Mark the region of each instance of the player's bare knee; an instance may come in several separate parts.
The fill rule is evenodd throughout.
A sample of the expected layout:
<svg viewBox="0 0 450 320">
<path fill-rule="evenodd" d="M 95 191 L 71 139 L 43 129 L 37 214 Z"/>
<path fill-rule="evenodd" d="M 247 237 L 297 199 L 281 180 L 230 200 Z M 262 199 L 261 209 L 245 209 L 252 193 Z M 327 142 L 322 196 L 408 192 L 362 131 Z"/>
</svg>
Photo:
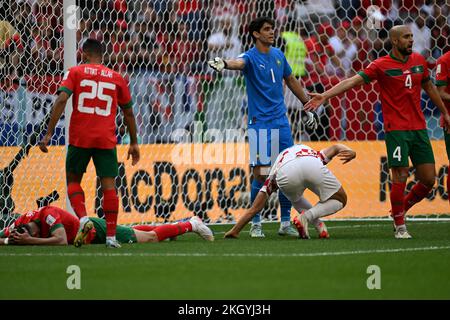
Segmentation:
<svg viewBox="0 0 450 320">
<path fill-rule="evenodd" d="M 431 189 L 432 188 L 433 188 L 435 184 L 436 178 L 435 176 L 431 176 L 433 177 L 429 177 L 419 180 L 422 184 Z"/>
<path fill-rule="evenodd" d="M 343 207 L 345 207 L 347 203 L 347 197 L 346 193 L 342 187 L 329 199 L 333 199 L 338 201 L 342 203 Z"/>
<path fill-rule="evenodd" d="M 100 179 L 101 187 L 103 191 L 106 190 L 115 189 L 115 178 L 113 177 L 101 177 Z"/>
</svg>

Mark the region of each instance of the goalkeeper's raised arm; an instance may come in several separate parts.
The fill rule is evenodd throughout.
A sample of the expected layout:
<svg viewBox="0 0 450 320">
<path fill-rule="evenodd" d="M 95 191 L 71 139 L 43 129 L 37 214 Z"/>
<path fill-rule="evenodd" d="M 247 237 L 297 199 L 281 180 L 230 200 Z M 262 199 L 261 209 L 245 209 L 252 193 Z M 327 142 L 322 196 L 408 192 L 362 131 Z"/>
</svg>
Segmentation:
<svg viewBox="0 0 450 320">
<path fill-rule="evenodd" d="M 218 57 L 216 57 L 213 59 L 208 61 L 208 65 L 215 70 L 215 71 L 220 72 L 224 69 L 233 70 L 243 70 L 245 66 L 245 60 L 241 58 L 232 59 L 228 59 L 226 60 L 222 58 Z"/>
</svg>

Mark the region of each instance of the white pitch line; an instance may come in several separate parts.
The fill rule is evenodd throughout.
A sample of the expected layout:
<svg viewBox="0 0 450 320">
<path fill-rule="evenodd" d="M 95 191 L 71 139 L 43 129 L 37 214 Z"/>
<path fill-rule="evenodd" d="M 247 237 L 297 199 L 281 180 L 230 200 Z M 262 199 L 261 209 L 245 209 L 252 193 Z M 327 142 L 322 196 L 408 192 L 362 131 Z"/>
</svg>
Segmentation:
<svg viewBox="0 0 450 320">
<path fill-rule="evenodd" d="M 342 229 L 361 228 L 376 228 L 381 227 L 385 228 L 386 226 L 390 226 L 390 224 L 360 224 L 356 225 L 338 226 L 328 226 L 327 228 L 328 230 L 333 229 Z M 445 223 L 450 223 L 450 221 L 430 222 L 431 221 L 425 222 L 426 221 L 422 222 L 414 222 L 413 225 L 424 225 L 428 224 Z M 215 234 L 225 234 L 225 231 L 214 231 Z M 241 233 L 249 233 L 249 231 L 241 231 Z"/>
<path fill-rule="evenodd" d="M 429 247 L 401 248 L 388 249 L 366 250 L 349 251 L 327 252 L 297 253 L 227 253 L 220 254 L 200 253 L 100 253 L 102 252 L 94 253 L 24 253 L 0 253 L 0 256 L 5 257 L 35 257 L 39 256 L 44 257 L 288 257 L 311 257 L 332 256 L 351 255 L 385 253 L 396 253 L 422 251 L 428 251 L 445 250 L 450 249 L 450 246 L 431 246 Z"/>
</svg>

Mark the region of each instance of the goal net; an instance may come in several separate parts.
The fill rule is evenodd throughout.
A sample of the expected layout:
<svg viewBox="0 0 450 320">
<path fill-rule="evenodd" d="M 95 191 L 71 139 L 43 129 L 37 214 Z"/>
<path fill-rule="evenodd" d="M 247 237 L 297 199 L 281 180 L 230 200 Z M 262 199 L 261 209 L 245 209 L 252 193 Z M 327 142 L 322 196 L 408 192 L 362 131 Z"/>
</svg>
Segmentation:
<svg viewBox="0 0 450 320">
<path fill-rule="evenodd" d="M 65 69 L 69 64 L 64 57 L 72 54 L 75 63 L 81 63 L 81 43 L 88 38 L 96 38 L 106 45 L 104 64 L 125 76 L 131 90 L 141 152 L 141 161 L 134 167 L 126 158 L 129 139 L 120 111 L 117 117 L 118 155 L 120 166 L 116 182 L 119 198 L 119 223 L 175 221 L 196 214 L 210 222 L 228 222 L 239 217 L 250 204 L 249 148 L 247 142 L 247 98 L 242 73 L 228 70 L 218 75 L 208 68 L 207 60 L 215 57 L 234 58 L 254 45 L 247 29 L 249 22 L 259 16 L 273 16 L 276 26 L 276 45 L 284 51 L 295 75 L 309 92 L 322 92 L 343 79 L 353 75 L 378 57 L 388 54 L 390 47 L 387 30 L 394 24 L 409 24 L 416 40 L 413 49 L 426 57 L 432 71 L 436 61 L 449 47 L 449 4 L 445 1 L 390 0 L 386 1 L 329 0 L 299 1 L 277 0 L 71 0 L 73 5 L 62 0 L 3 0 L 0 9 L 0 205 L 2 224 L 8 224 L 14 215 L 48 203 L 68 208 L 65 183 L 66 125 L 69 111 L 59 120 L 48 154 L 41 153 L 35 144 L 45 127 L 45 116 L 49 113 Z M 286 89 L 285 98 L 294 139 L 319 150 L 334 141 L 343 141 L 356 150 L 358 158 L 345 166 L 338 163 L 329 164 L 331 169 L 342 183 L 348 195 L 348 204 L 336 218 L 387 217 L 389 210 L 390 177 L 387 165 L 381 109 L 376 82 L 348 92 L 318 109 L 320 125 L 313 133 L 303 128 L 300 119 L 301 103 Z M 422 106 L 436 159 L 437 181 L 428 198 L 410 210 L 409 217 L 448 214 L 448 197 L 445 185 L 448 161 L 437 109 L 426 94 L 422 92 Z M 88 214 L 102 216 L 102 195 L 92 162 L 83 179 Z M 278 196 L 273 195 L 263 213 L 265 220 L 277 220 L 279 216 Z M 414 172 L 411 168 L 408 189 L 414 182 Z M 314 204 L 318 199 L 308 192 L 306 197 Z"/>
</svg>

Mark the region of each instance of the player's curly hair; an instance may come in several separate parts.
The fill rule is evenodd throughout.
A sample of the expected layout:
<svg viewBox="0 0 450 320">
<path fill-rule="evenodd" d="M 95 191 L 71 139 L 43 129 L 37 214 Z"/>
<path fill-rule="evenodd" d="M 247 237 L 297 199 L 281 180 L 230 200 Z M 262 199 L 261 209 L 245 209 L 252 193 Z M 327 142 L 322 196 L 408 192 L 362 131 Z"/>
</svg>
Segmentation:
<svg viewBox="0 0 450 320">
<path fill-rule="evenodd" d="M 260 32 L 261 28 L 263 27 L 264 23 L 268 23 L 273 27 L 275 27 L 275 22 L 272 18 L 268 17 L 260 17 L 251 21 L 249 25 L 249 33 L 253 40 L 254 41 L 256 41 L 256 38 L 254 37 L 253 32 Z"/>
</svg>

